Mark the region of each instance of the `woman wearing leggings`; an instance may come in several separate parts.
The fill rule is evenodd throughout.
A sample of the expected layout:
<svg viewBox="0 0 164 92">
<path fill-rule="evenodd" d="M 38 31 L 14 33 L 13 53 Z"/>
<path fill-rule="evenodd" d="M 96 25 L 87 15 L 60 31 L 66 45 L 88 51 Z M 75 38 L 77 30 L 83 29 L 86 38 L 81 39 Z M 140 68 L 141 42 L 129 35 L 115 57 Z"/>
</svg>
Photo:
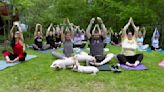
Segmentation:
<svg viewBox="0 0 164 92">
<path fill-rule="evenodd" d="M 34 34 L 34 44 L 32 46 L 34 50 L 43 50 L 43 39 L 42 26 L 41 24 L 36 24 L 36 26 Z M 38 31 L 39 30 L 41 31 Z"/>
<path fill-rule="evenodd" d="M 117 56 L 118 60 L 120 64 L 125 64 L 129 66 L 134 67 L 138 65 L 139 65 L 143 58 L 143 54 L 136 54 L 135 51 L 137 48 L 137 43 L 136 39 L 138 34 L 139 27 L 136 27 L 134 23 L 132 18 L 130 18 L 128 23 L 124 26 L 122 33 L 122 53 L 118 55 Z M 128 33 L 126 32 L 128 28 L 131 24 L 135 32 L 134 31 L 134 35 L 133 36 L 132 32 L 128 32 Z"/>
<path fill-rule="evenodd" d="M 54 29 L 53 24 L 50 24 L 50 25 L 47 30 L 46 35 L 46 44 L 45 49 L 47 49 L 56 48 L 55 43 L 54 37 L 55 33 L 55 27 Z"/>
</svg>

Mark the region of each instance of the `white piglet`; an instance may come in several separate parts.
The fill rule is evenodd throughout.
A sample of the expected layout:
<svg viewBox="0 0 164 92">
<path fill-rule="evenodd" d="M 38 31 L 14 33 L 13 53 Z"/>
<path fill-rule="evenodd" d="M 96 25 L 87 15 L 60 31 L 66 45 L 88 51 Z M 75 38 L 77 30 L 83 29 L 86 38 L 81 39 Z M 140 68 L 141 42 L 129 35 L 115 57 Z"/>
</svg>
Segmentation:
<svg viewBox="0 0 164 92">
<path fill-rule="evenodd" d="M 65 68 L 70 67 L 74 65 L 75 63 L 74 57 L 69 57 L 71 58 L 60 59 L 56 60 L 52 63 L 50 67 L 53 68 L 58 69 L 56 68 L 63 69 L 67 69 Z"/>
<path fill-rule="evenodd" d="M 96 75 L 97 72 L 99 71 L 98 68 L 97 68 L 93 66 L 81 66 L 78 62 L 77 60 L 76 63 L 73 68 L 74 71 L 82 72 L 83 73 L 93 73 L 91 74 Z"/>
<path fill-rule="evenodd" d="M 91 62 L 95 62 L 96 61 L 95 57 L 92 56 L 87 54 L 88 53 L 82 52 L 79 54 L 75 55 L 75 56 L 78 60 L 79 61 Z"/>
</svg>

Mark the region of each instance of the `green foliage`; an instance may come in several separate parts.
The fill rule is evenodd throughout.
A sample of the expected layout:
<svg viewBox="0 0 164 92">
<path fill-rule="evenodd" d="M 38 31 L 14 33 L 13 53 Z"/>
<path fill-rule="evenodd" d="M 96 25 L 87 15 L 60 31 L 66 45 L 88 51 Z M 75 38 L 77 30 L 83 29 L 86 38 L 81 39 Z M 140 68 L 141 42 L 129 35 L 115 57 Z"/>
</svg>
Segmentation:
<svg viewBox="0 0 164 92">
<path fill-rule="evenodd" d="M 129 17 L 133 17 L 135 23 L 139 26 L 145 26 L 149 34 L 148 33 L 148 37 L 149 39 L 154 29 L 154 25 L 164 23 L 164 0 L 89 0 L 93 2 L 88 4 L 88 0 L 13 0 L 13 5 L 19 8 L 21 17 L 21 21 L 24 22 L 30 26 L 30 28 L 34 28 L 34 27 L 36 23 L 40 23 L 44 25 L 44 27 L 46 27 L 51 23 L 58 24 L 62 23 L 64 18 L 69 18 L 71 22 L 72 22 L 77 25 L 79 25 L 85 29 L 89 23 L 89 22 L 92 17 L 96 17 L 98 16 L 102 18 L 107 28 L 112 27 L 114 31 L 120 31 L 120 30 L 127 22 L 129 18 Z"/>
</svg>

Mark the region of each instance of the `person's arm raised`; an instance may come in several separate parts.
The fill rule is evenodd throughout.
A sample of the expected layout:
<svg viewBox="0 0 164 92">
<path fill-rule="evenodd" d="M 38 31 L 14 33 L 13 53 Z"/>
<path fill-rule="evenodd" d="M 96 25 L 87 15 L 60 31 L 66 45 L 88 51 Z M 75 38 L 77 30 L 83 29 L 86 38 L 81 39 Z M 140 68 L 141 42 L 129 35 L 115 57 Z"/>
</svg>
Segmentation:
<svg viewBox="0 0 164 92">
<path fill-rule="evenodd" d="M 122 30 L 122 38 L 123 38 L 127 37 L 127 33 L 126 32 L 128 28 L 130 25 L 132 18 L 130 18 L 128 22 L 124 27 Z"/>
<path fill-rule="evenodd" d="M 97 17 L 97 19 L 101 26 L 101 33 L 102 37 L 106 37 L 107 31 L 107 30 L 101 18 L 99 17 Z M 98 27 L 99 27 L 99 26 L 98 25 Z"/>
<path fill-rule="evenodd" d="M 112 28 L 111 27 L 109 28 L 110 34 L 112 34 L 113 36 L 114 33 Z"/>
<path fill-rule="evenodd" d="M 19 24 L 15 25 L 17 26 L 20 33 L 22 42 L 24 42 L 23 32 Z"/>
<path fill-rule="evenodd" d="M 87 28 L 86 31 L 86 35 L 88 39 L 91 37 L 91 32 L 90 34 L 92 26 L 95 21 L 95 18 L 92 18 L 90 21 L 90 23 Z"/>
<path fill-rule="evenodd" d="M 15 25 L 13 25 L 10 31 L 10 35 L 12 39 L 14 35 L 13 31 L 15 27 Z"/>
<path fill-rule="evenodd" d="M 134 23 L 133 19 L 131 19 L 131 23 L 134 30 L 134 37 L 137 38 L 138 36 L 139 27 L 136 27 Z"/>
<path fill-rule="evenodd" d="M 52 27 L 53 29 L 53 24 L 51 23 L 46 32 L 46 38 L 48 36 L 51 29 Z"/>
<path fill-rule="evenodd" d="M 143 29 L 143 36 L 144 38 L 146 34 L 146 30 L 145 27 L 141 28 Z"/>
<path fill-rule="evenodd" d="M 101 33 L 102 37 L 104 37 L 105 38 L 107 34 L 107 30 L 101 18 L 99 17 L 97 17 L 98 22 L 100 23 L 101 29 Z"/>
<path fill-rule="evenodd" d="M 73 26 L 75 25 L 72 23 L 70 23 L 70 27 L 71 37 L 74 38 L 74 33 L 75 31 Z M 66 30 L 69 30 L 69 26 L 68 29 Z"/>
<path fill-rule="evenodd" d="M 63 30 L 64 32 L 64 27 L 62 25 L 61 30 L 61 39 L 64 43 L 65 39 L 65 36 Z"/>
<path fill-rule="evenodd" d="M 41 24 L 36 24 L 35 28 L 34 37 L 35 38 L 37 36 L 38 28 L 40 25 Z"/>
</svg>

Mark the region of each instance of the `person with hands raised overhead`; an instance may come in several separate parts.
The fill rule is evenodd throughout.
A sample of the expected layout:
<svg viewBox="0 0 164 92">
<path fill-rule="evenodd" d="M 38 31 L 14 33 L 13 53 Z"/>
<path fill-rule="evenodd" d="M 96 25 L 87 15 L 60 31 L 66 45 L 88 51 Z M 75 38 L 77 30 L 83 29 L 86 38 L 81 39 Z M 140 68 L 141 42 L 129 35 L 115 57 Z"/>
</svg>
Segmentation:
<svg viewBox="0 0 164 92">
<path fill-rule="evenodd" d="M 26 55 L 27 55 L 25 51 L 25 47 L 24 42 L 23 33 L 20 27 L 19 22 L 14 22 L 14 23 L 10 31 L 11 41 L 11 45 L 13 53 L 8 52 L 10 51 L 5 50 L 3 51 L 3 55 L 5 58 L 7 63 L 12 63 L 18 61 L 23 62 L 21 61 L 25 61 L 25 59 Z M 17 32 L 12 32 L 15 30 Z"/>
<path fill-rule="evenodd" d="M 61 41 L 62 43 L 61 38 L 61 30 L 59 25 L 56 26 L 55 35 L 55 45 L 58 49 L 61 45 Z"/>
<path fill-rule="evenodd" d="M 73 46 L 75 48 L 84 48 L 85 44 L 84 42 L 83 44 L 84 36 L 81 31 L 79 26 L 76 26 L 75 28 L 73 42 L 74 43 Z"/>
<path fill-rule="evenodd" d="M 43 50 L 43 38 L 42 25 L 40 24 L 36 24 L 34 35 L 34 44 L 32 46 L 34 50 Z"/>
<path fill-rule="evenodd" d="M 50 25 L 47 30 L 46 35 L 46 43 L 47 41 L 45 48 L 46 49 L 52 48 L 56 48 L 54 37 L 55 33 L 55 27 L 54 29 L 53 24 L 50 24 Z"/>
<path fill-rule="evenodd" d="M 96 18 L 96 19 L 99 24 L 96 24 L 93 29 L 92 31 L 91 29 L 92 27 L 95 22 L 95 18 L 93 18 L 90 20 L 90 24 L 88 26 L 86 30 L 87 38 L 89 39 L 90 49 L 90 53 L 89 53 L 90 55 L 95 57 L 96 58 L 96 62 L 92 63 L 94 62 L 91 62 L 92 65 L 99 66 L 103 65 L 109 62 L 114 56 L 114 54 L 110 53 L 112 54 L 109 54 L 105 55 L 104 52 L 104 40 L 106 36 L 106 32 L 107 30 L 104 24 L 103 23 L 102 19 L 99 17 Z M 100 23 L 100 27 L 99 25 Z M 101 26 L 101 30 L 100 28 Z"/>
<path fill-rule="evenodd" d="M 158 30 L 157 29 L 156 27 L 155 30 L 153 33 L 153 35 L 151 39 L 151 50 L 160 50 L 159 43 L 160 43 L 159 38 L 160 40 L 160 34 Z"/>
<path fill-rule="evenodd" d="M 146 44 L 144 46 L 144 39 L 146 34 L 146 30 L 145 27 L 142 27 L 140 31 L 139 29 L 137 40 L 137 49 L 140 51 L 146 50 L 149 46 L 150 45 Z M 143 32 L 142 33 L 142 31 L 143 31 Z"/>
<path fill-rule="evenodd" d="M 74 36 L 73 28 L 73 24 L 72 26 L 71 23 L 69 28 L 67 25 L 65 29 L 64 26 L 62 26 L 61 31 L 61 39 L 63 43 L 64 49 L 63 50 L 63 54 L 58 53 L 55 51 L 52 52 L 52 55 L 55 57 L 62 58 L 71 57 L 73 54 L 73 34 Z"/>
<path fill-rule="evenodd" d="M 136 38 L 137 39 L 139 27 L 136 27 L 134 23 L 132 18 L 130 18 L 128 23 L 126 24 L 122 30 L 122 50 L 121 54 L 117 55 L 117 58 L 120 64 L 125 64 L 129 66 L 134 67 L 140 64 L 140 63 L 143 59 L 143 54 L 136 54 L 136 52 L 135 52 L 137 48 L 137 42 Z M 134 35 L 132 32 L 128 32 L 127 34 L 127 30 L 130 25 L 132 25 L 132 26 L 134 30 Z"/>
</svg>

